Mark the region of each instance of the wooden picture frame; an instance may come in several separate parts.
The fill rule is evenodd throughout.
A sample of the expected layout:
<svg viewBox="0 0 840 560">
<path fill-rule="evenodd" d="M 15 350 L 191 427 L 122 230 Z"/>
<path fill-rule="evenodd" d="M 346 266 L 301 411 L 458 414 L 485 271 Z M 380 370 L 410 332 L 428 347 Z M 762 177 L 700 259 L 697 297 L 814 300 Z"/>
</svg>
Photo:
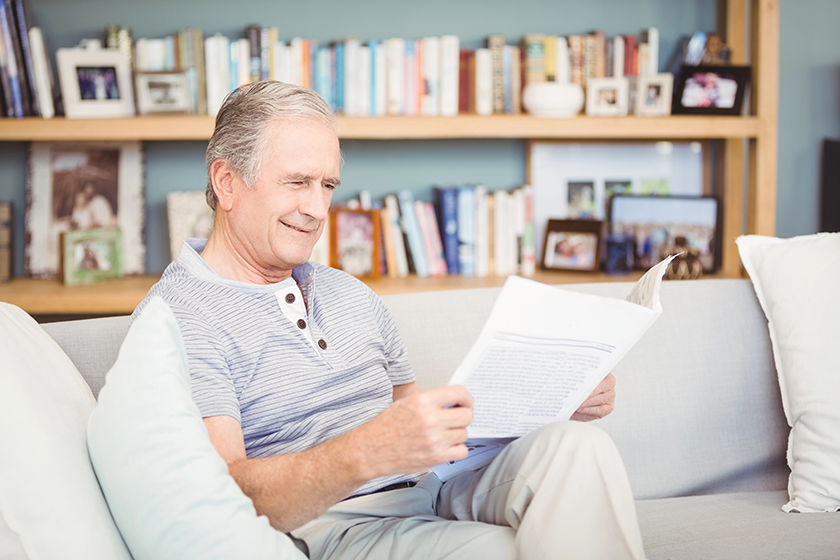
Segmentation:
<svg viewBox="0 0 840 560">
<path fill-rule="evenodd" d="M 629 93 L 629 80 L 624 77 L 612 77 L 610 78 L 591 78 L 587 81 L 586 90 L 586 116 L 624 116 L 628 115 Z"/>
<path fill-rule="evenodd" d="M 33 142 L 30 146 L 27 180 L 27 193 L 24 271 L 27 276 L 39 278 L 54 278 L 58 274 L 60 251 L 59 239 L 62 232 L 105 227 L 120 227 L 122 246 L 121 259 L 124 274 L 143 274 L 145 270 L 145 245 L 143 237 L 145 202 L 145 160 L 141 142 L 93 142 L 89 143 Z"/>
<path fill-rule="evenodd" d="M 674 83 L 673 74 L 667 73 L 647 76 L 639 76 L 635 81 L 636 88 L 634 113 L 637 116 L 668 116 L 671 112 Z"/>
<path fill-rule="evenodd" d="M 676 237 L 685 237 L 689 245 L 699 251 L 698 257 L 705 273 L 713 273 L 719 268 L 721 248 L 720 228 L 722 207 L 716 196 L 650 196 L 616 195 L 611 199 L 609 233 L 633 237 L 635 241 L 635 268 L 645 270 L 659 262 L 661 250 L 674 245 Z"/>
<path fill-rule="evenodd" d="M 104 49 L 64 48 L 56 50 L 56 60 L 65 115 L 69 119 L 131 117 L 135 115 L 133 87 L 129 62 L 125 54 L 118 49 Z"/>
<path fill-rule="evenodd" d="M 603 222 L 598 220 L 571 220 L 549 219 L 546 225 L 541 263 L 544 270 L 562 270 L 597 271 L 600 259 L 600 251 Z"/>
<path fill-rule="evenodd" d="M 751 66 L 715 66 L 701 65 L 699 66 L 682 66 L 673 96 L 672 107 L 672 114 L 719 115 L 740 115 L 745 94 L 750 83 Z"/>
<path fill-rule="evenodd" d="M 359 278 L 365 278 L 376 279 L 380 277 L 381 255 L 381 230 L 379 213 L 374 210 L 353 209 L 342 207 L 331 209 L 329 218 L 330 250 L 330 266 L 343 270 Z"/>
<path fill-rule="evenodd" d="M 105 280 L 115 279 L 122 276 L 122 265 L 121 258 L 122 246 L 120 230 L 116 228 L 99 228 L 93 229 L 63 232 L 60 237 L 61 242 L 60 277 L 65 285 L 76 285 L 96 283 Z"/>
<path fill-rule="evenodd" d="M 191 110 L 190 94 L 186 72 L 176 71 L 165 72 L 137 72 L 135 79 L 137 102 L 137 107 L 139 115 L 162 115 L 189 114 Z"/>
</svg>

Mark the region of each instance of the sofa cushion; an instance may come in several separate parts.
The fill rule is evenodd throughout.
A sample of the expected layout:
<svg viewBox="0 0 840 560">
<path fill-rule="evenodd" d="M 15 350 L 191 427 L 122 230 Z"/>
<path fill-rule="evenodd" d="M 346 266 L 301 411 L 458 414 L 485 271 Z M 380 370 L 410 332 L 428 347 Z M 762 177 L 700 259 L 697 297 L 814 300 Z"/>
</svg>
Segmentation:
<svg viewBox="0 0 840 560">
<path fill-rule="evenodd" d="M 789 515 L 779 509 L 787 500 L 786 491 L 779 490 L 766 492 L 750 492 L 636 501 L 636 508 L 648 560 L 692 559 L 703 560 L 741 560 L 745 559 L 780 560 L 798 559 L 819 560 L 836 560 L 840 551 L 840 515 Z"/>
<path fill-rule="evenodd" d="M 827 233 L 793 238 L 786 240 L 760 236 L 744 236 L 737 239 L 740 253 L 768 321 L 785 414 L 791 427 L 787 455 L 791 473 L 788 486 L 790 500 L 784 507 L 785 511 L 809 512 L 840 511 L 840 378 L 840 352 L 837 347 L 840 325 L 840 233 Z"/>
<path fill-rule="evenodd" d="M 7 543 L 15 535 L 29 560 L 47 559 L 126 560 L 130 557 L 113 521 L 89 460 L 86 446 L 85 425 L 95 402 L 90 390 L 68 357 L 31 317 L 13 305 L 0 302 L 0 445 L 2 460 L 0 464 L 0 514 L 7 529 Z"/>
<path fill-rule="evenodd" d="M 115 364 L 108 373 L 96 407 L 88 423 L 88 443 L 92 462 L 116 521 L 135 560 L 232 559 L 305 558 L 286 535 L 273 529 L 266 517 L 258 516 L 250 499 L 245 496 L 228 472 L 227 466 L 213 447 L 201 416 L 191 397 L 189 372 L 183 343 L 175 317 L 161 298 L 154 298 L 130 327 Z"/>
</svg>

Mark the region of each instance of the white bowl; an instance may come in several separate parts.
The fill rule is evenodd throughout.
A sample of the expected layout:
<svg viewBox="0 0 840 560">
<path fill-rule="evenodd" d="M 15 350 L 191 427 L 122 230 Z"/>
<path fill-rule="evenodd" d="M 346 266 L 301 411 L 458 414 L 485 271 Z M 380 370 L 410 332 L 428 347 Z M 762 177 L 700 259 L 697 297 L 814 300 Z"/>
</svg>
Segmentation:
<svg viewBox="0 0 840 560">
<path fill-rule="evenodd" d="M 584 94 L 582 88 L 575 84 L 552 82 L 529 83 L 523 90 L 523 104 L 526 110 L 533 116 L 538 117 L 561 118 L 572 118 L 579 114 L 584 105 Z"/>
</svg>

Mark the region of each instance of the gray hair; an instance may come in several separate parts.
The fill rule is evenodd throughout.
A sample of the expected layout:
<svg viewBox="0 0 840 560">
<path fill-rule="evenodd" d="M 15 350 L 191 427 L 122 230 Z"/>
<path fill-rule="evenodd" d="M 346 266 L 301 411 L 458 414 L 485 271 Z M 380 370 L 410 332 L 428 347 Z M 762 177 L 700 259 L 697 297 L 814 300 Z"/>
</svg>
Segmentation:
<svg viewBox="0 0 840 560">
<path fill-rule="evenodd" d="M 239 87 L 227 96 L 216 117 L 214 132 L 209 142 L 206 153 L 207 178 L 206 201 L 215 212 L 218 200 L 214 191 L 211 178 L 211 165 L 217 159 L 225 159 L 233 170 L 239 173 L 246 185 L 252 186 L 259 175 L 264 160 L 268 155 L 268 141 L 264 133 L 267 124 L 275 120 L 297 120 L 311 118 L 319 119 L 336 131 L 336 118 L 327 102 L 313 90 L 277 81 L 267 80 Z"/>
</svg>

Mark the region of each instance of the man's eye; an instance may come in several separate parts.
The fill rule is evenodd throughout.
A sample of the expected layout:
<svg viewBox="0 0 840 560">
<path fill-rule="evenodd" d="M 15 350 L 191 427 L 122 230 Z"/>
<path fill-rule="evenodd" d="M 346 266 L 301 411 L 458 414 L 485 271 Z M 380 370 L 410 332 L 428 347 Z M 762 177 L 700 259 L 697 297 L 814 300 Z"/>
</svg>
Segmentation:
<svg viewBox="0 0 840 560">
<path fill-rule="evenodd" d="M 335 190 L 336 189 L 336 185 L 332 184 L 324 184 L 324 188 L 325 187 L 331 190 Z"/>
</svg>

